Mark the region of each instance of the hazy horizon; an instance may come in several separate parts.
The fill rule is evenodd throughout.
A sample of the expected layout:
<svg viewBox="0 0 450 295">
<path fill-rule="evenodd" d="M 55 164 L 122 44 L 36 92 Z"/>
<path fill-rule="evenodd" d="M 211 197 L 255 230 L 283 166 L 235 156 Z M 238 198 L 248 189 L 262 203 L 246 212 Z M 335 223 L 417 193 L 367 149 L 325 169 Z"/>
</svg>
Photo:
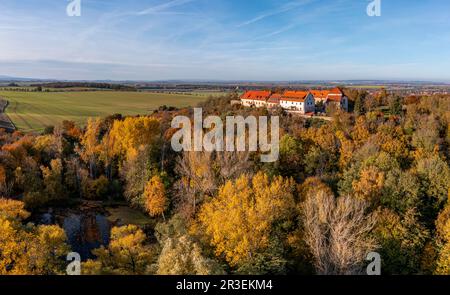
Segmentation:
<svg viewBox="0 0 450 295">
<path fill-rule="evenodd" d="M 111 83 L 130 82 L 155 83 L 171 83 L 175 82 L 198 83 L 316 83 L 320 82 L 332 84 L 345 83 L 379 83 L 383 82 L 392 83 L 428 83 L 441 84 L 445 85 L 450 84 L 450 80 L 433 80 L 393 79 L 359 79 L 337 80 L 317 79 L 311 80 L 307 79 L 303 80 L 250 80 L 212 79 L 156 79 L 152 80 L 140 79 L 135 80 L 125 79 L 122 80 L 118 79 L 63 79 L 51 78 L 29 77 L 18 77 L 7 75 L 0 75 L 0 81 L 11 82 L 113 82 Z"/>
</svg>

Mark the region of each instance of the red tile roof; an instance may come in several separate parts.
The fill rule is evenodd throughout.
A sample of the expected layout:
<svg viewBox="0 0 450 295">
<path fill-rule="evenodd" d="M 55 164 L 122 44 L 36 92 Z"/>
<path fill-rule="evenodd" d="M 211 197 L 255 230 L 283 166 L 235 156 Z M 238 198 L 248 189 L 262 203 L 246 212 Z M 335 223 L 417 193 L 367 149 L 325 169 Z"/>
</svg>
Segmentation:
<svg viewBox="0 0 450 295">
<path fill-rule="evenodd" d="M 282 100 L 293 101 L 300 102 L 304 102 L 305 99 L 310 92 L 304 91 L 285 91 L 283 95 Z"/>
<path fill-rule="evenodd" d="M 280 104 L 279 103 L 279 102 L 282 97 L 282 95 L 278 93 L 274 93 L 276 94 L 272 94 L 267 102 L 270 103 Z"/>
<path fill-rule="evenodd" d="M 315 98 L 323 98 L 323 99 L 327 98 L 327 97 L 330 92 L 331 91 L 325 90 L 312 90 L 310 91 Z"/>
<path fill-rule="evenodd" d="M 326 90 L 311 90 L 311 92 L 316 99 L 325 99 L 329 101 L 331 101 L 340 102 L 343 96 L 343 93 L 341 89 L 337 87 L 332 89 Z"/>
<path fill-rule="evenodd" d="M 271 91 L 246 91 L 241 97 L 241 99 L 258 100 L 262 101 L 266 101 L 270 96 L 271 95 Z"/>
<path fill-rule="evenodd" d="M 342 98 L 344 95 L 341 89 L 337 87 L 332 89 L 331 89 L 329 94 L 327 98 L 327 101 L 337 102 L 341 102 Z"/>
<path fill-rule="evenodd" d="M 334 88 L 329 91 L 331 93 L 329 94 L 336 95 L 341 95 L 342 97 L 343 93 L 342 90 L 340 88 L 336 87 L 337 88 Z"/>
<path fill-rule="evenodd" d="M 329 101 L 340 102 L 344 94 L 340 88 L 336 87 L 337 88 L 322 90 L 300 91 L 294 90 L 290 90 L 286 91 L 282 94 L 264 90 L 261 91 L 257 90 L 246 91 L 241 97 L 241 99 L 246 99 L 250 100 L 261 101 L 278 104 L 280 100 L 284 100 L 298 102 L 304 102 L 304 101 L 309 93 L 313 95 L 315 99 L 320 99 Z"/>
</svg>

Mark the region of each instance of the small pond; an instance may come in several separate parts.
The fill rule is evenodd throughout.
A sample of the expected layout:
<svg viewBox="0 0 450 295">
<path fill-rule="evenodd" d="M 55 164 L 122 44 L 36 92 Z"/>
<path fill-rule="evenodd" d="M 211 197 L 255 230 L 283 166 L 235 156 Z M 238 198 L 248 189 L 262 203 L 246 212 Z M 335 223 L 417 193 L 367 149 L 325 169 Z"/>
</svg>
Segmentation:
<svg viewBox="0 0 450 295">
<path fill-rule="evenodd" d="M 126 224 L 136 224 L 145 230 L 151 227 L 153 220 L 148 217 L 137 210 L 124 206 L 120 206 L 112 208 L 104 208 L 100 207 L 96 208 L 69 209 L 65 208 L 49 208 L 47 212 L 36 215 L 33 219 L 38 224 L 57 224 L 63 228 L 67 236 L 70 245 L 73 251 L 79 253 L 83 261 L 93 258 L 92 250 L 109 244 L 111 228 L 114 226 L 118 226 Z"/>
</svg>

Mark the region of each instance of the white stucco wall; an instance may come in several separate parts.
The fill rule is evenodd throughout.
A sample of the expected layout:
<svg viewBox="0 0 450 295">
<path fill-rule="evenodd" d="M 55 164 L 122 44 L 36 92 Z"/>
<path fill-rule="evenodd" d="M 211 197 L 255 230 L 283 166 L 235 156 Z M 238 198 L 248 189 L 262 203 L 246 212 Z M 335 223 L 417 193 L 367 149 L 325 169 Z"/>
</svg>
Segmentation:
<svg viewBox="0 0 450 295">
<path fill-rule="evenodd" d="M 291 110 L 295 110 L 299 111 L 304 112 L 304 103 L 302 102 L 297 102 L 295 101 L 283 100 L 284 99 L 280 100 L 280 106 L 285 109 Z"/>
<path fill-rule="evenodd" d="M 286 100 L 281 99 L 280 102 L 280 106 L 285 109 L 291 110 L 295 110 L 299 111 L 303 113 L 314 112 L 315 110 L 315 102 L 314 98 L 312 94 L 308 94 L 308 96 L 306 97 L 304 102 L 302 102 Z"/>
<path fill-rule="evenodd" d="M 256 100 L 245 99 L 241 99 L 242 103 L 242 105 L 249 107 L 251 106 L 258 107 L 266 107 L 267 105 L 268 104 L 264 101 Z"/>
</svg>

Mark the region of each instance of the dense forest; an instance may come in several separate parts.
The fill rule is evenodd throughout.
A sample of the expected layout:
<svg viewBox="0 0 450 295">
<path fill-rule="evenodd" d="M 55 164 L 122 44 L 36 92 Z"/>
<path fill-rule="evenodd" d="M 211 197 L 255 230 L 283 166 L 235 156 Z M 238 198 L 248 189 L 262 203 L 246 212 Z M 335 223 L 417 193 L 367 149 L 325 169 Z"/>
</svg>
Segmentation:
<svg viewBox="0 0 450 295">
<path fill-rule="evenodd" d="M 156 221 L 151 233 L 134 224 L 112 227 L 109 244 L 93 250 L 93 258 L 82 261 L 82 274 L 365 274 L 367 253 L 375 251 L 381 254 L 383 274 L 450 274 L 450 96 L 400 97 L 385 91 L 375 95 L 355 90 L 346 90 L 353 106 L 351 113 L 331 110 L 332 122 L 301 118 L 283 111 L 249 108 L 229 104 L 234 95 L 210 99 L 200 105 L 205 115 L 217 115 L 223 118 L 232 115 L 280 115 L 280 159 L 273 163 L 261 163 L 257 152 L 173 152 L 170 142 L 175 130 L 171 128 L 172 117 L 179 115 L 192 116 L 193 109 L 162 108 L 147 116 L 127 117 L 116 115 L 101 119 L 90 119 L 84 128 L 66 120 L 59 126 L 49 127 L 41 135 L 0 132 L 0 274 L 64 274 L 66 270 L 66 256 L 71 250 L 64 230 L 58 225 L 45 225 L 34 223 L 30 216 L 39 209 L 58 206 L 69 206 L 82 200 L 97 201 L 126 200 L 130 207 L 140 209 Z"/>
</svg>

